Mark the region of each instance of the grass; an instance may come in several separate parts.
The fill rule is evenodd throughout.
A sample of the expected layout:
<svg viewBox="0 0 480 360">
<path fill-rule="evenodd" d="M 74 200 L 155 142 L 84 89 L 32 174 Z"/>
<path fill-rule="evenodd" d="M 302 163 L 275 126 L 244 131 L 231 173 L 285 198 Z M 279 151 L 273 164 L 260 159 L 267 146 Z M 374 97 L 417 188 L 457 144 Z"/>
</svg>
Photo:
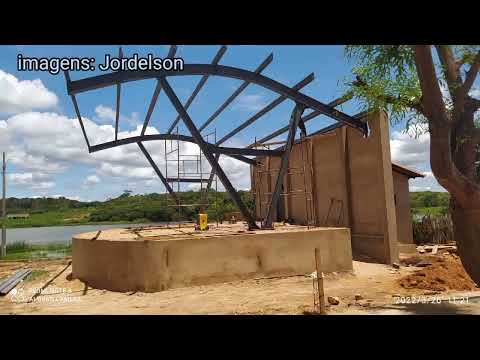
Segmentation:
<svg viewBox="0 0 480 360">
<path fill-rule="evenodd" d="M 448 211 L 448 207 L 442 206 L 437 206 L 433 207 L 424 207 L 412 208 L 412 215 L 417 215 L 422 216 L 429 215 L 434 216 L 434 217 L 443 215 L 447 213 Z"/>
<path fill-rule="evenodd" d="M 62 243 L 40 244 L 28 244 L 24 242 L 16 242 L 11 244 L 7 244 L 7 248 L 6 250 L 7 254 L 4 260 L 21 260 L 25 259 L 48 258 L 63 257 L 71 255 L 71 245 Z"/>
<path fill-rule="evenodd" d="M 138 223 L 148 223 L 152 221 L 146 218 L 142 218 L 131 220 L 122 219 L 117 221 L 90 221 L 89 216 L 91 212 L 98 209 L 92 207 L 92 208 L 71 209 L 57 210 L 51 210 L 40 213 L 33 213 L 26 219 L 6 219 L 6 229 L 19 228 L 41 227 L 54 226 L 61 226 L 88 225 L 116 224 L 129 223 L 133 224 Z"/>
<path fill-rule="evenodd" d="M 89 213 L 95 209 L 93 208 L 85 207 L 87 208 L 51 210 L 42 212 L 31 213 L 29 217 L 25 219 L 6 219 L 6 227 L 9 228 L 36 227 L 47 226 L 60 226 L 82 224 L 89 223 Z"/>
</svg>

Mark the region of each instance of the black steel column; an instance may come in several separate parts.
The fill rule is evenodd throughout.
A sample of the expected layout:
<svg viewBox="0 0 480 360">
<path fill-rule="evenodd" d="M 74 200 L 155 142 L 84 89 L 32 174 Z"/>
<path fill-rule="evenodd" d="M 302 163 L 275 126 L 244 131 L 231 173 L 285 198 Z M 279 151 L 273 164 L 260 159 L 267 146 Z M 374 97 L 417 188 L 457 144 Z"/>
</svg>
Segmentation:
<svg viewBox="0 0 480 360">
<path fill-rule="evenodd" d="M 221 167 L 207 144 L 173 90 L 165 78 L 164 77 L 159 79 L 165 92 L 188 128 L 193 138 L 194 138 L 210 164 L 217 174 L 226 190 L 228 191 L 232 199 L 236 204 L 248 223 L 250 229 L 259 229 L 254 219 L 242 201 L 240 197 Z"/>
<path fill-rule="evenodd" d="M 284 154 L 282 157 L 280 168 L 278 173 L 274 190 L 270 202 L 265 220 L 261 228 L 267 229 L 272 228 L 273 218 L 272 220 L 273 211 L 277 206 L 284 180 L 284 175 L 288 168 L 290 155 L 295 139 L 296 131 L 302 116 L 305 106 L 297 103 L 292 113 L 291 120 L 290 118 L 289 132 L 286 145 L 285 144 Z"/>
</svg>

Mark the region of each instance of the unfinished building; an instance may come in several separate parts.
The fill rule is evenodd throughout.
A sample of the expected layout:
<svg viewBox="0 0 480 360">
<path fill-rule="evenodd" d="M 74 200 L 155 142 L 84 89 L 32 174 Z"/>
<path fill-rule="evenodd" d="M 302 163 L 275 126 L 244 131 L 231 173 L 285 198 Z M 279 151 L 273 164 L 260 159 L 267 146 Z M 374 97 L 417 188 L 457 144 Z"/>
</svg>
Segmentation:
<svg viewBox="0 0 480 360">
<path fill-rule="evenodd" d="M 385 263 L 391 263 L 397 260 L 399 250 L 408 251 L 414 248 L 410 212 L 408 178 L 423 177 L 422 174 L 391 162 L 389 140 L 389 128 L 387 116 L 383 113 L 365 115 L 363 120 L 369 124 L 370 135 L 366 137 L 346 127 L 327 128 L 300 139 L 293 145 L 279 200 L 272 216 L 277 221 L 286 221 L 296 224 L 325 227 L 347 227 L 351 229 L 352 249 Z M 255 197 L 256 219 L 261 220 L 266 218 L 269 204 L 278 174 L 281 159 L 273 157 L 258 157 L 259 164 L 251 167 L 252 191 Z M 272 145 L 262 143 L 255 146 L 267 148 Z"/>
<path fill-rule="evenodd" d="M 210 64 L 186 64 L 182 70 L 117 71 L 71 81 L 69 73 L 65 72 L 67 89 L 89 152 L 103 151 L 121 146 L 137 147 L 155 172 L 175 205 L 180 208 L 192 205 L 181 203 L 172 183 L 199 183 L 207 194 L 216 176 L 241 213 L 246 224 L 213 224 L 202 232 L 194 224 L 133 229 L 118 229 L 81 234 L 74 236 L 72 246 L 72 275 L 94 287 L 118 291 L 159 291 L 175 287 L 266 276 L 283 276 L 308 274 L 316 269 L 315 253 L 320 252 L 321 271 L 352 271 L 352 250 L 363 252 L 385 263 L 391 263 L 398 258 L 398 237 L 393 180 L 388 137 L 388 121 L 385 114 L 349 115 L 335 108 L 351 98 L 342 97 L 325 104 L 299 91 L 314 80 L 313 72 L 291 87 L 260 74 L 273 60 L 272 53 L 253 71 L 218 64 L 228 48 L 222 45 Z M 111 140 L 96 144 L 90 143 L 77 100 L 80 94 L 112 86 L 116 91 L 115 130 Z M 251 83 L 276 93 L 277 98 L 235 128 L 217 140 L 215 134 L 213 142 L 208 137 L 209 126 Z M 119 138 L 120 107 L 122 86 L 132 81 L 150 81 L 156 84 L 141 131 L 126 138 Z M 169 150 L 176 152 L 178 168 L 176 175 L 160 168 L 146 146 L 149 141 L 172 141 L 194 143 L 199 147 L 198 163 L 209 163 L 209 175 L 204 178 L 201 164 L 198 178 L 180 169 L 181 157 L 177 147 Z M 197 123 L 189 114 L 188 109 L 211 75 L 243 81 L 239 87 L 202 123 Z M 293 107 L 288 124 L 246 147 L 230 147 L 222 145 L 288 99 Z M 256 199 L 256 211 L 252 213 L 237 192 L 219 161 L 222 155 L 252 165 L 252 184 Z M 162 90 L 178 114 L 163 133 L 147 134 L 146 130 Z M 168 81 L 177 76 L 201 76 L 189 98 L 183 104 Z M 305 123 L 322 115 L 337 123 L 320 131 L 322 136 L 307 134 Z M 268 141 L 287 134 L 281 146 L 269 149 Z M 285 218 L 293 220 L 297 225 L 274 223 Z M 173 58 L 178 48 L 172 45 L 166 58 Z M 181 120 L 189 133 L 180 133 L 177 126 Z M 405 181 L 399 178 L 398 186 L 405 193 Z M 123 58 L 123 51 L 119 49 L 119 58 Z"/>
</svg>

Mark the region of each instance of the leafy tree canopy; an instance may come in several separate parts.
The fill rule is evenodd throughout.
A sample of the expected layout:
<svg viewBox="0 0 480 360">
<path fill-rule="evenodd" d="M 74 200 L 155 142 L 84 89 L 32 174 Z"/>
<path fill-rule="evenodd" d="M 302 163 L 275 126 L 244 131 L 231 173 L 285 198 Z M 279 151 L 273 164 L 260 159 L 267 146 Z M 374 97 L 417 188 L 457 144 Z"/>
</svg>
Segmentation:
<svg viewBox="0 0 480 360">
<path fill-rule="evenodd" d="M 345 47 L 345 56 L 354 63 L 352 75 L 347 78 L 348 93 L 360 99 L 364 111 L 375 110 L 383 110 L 388 113 L 393 122 L 397 123 L 406 119 L 407 130 L 413 127 L 414 130 L 426 130 L 421 101 L 422 94 L 416 69 L 413 47 L 409 45 L 351 45 Z M 456 66 L 462 67 L 461 76 L 465 81 L 466 71 L 473 62 L 480 50 L 480 45 L 451 46 L 456 60 Z M 451 111 L 452 107 L 450 93 L 455 90 L 455 86 L 448 87 L 446 79 L 446 71 L 437 59 L 435 63 L 438 77 L 443 92 L 445 105 Z M 480 123 L 480 119 L 477 118 L 477 124 Z M 460 80 L 457 85 L 461 84 Z"/>
</svg>

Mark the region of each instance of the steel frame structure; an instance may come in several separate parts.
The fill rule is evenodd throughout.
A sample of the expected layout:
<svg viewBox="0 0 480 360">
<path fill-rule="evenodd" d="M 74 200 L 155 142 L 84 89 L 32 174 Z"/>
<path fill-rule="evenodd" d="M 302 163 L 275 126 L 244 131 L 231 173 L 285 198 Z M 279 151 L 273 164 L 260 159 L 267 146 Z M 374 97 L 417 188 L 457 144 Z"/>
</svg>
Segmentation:
<svg viewBox="0 0 480 360">
<path fill-rule="evenodd" d="M 220 156 L 225 155 L 250 164 L 257 164 L 256 160 L 247 156 L 278 156 L 282 158 L 280 170 L 267 213 L 267 218 L 262 227 L 272 228 L 272 210 L 277 204 L 285 172 L 287 171 L 290 152 L 295 140 L 296 130 L 300 128 L 302 136 L 306 135 L 305 123 L 320 115 L 325 115 L 338 122 L 334 126 L 349 126 L 368 136 L 368 128 L 367 123 L 334 108 L 350 98 L 344 97 L 325 104 L 298 91 L 315 79 L 313 73 L 292 87 L 287 86 L 261 74 L 273 60 L 272 53 L 253 71 L 218 64 L 228 48 L 222 45 L 210 64 L 185 64 L 183 70 L 133 71 L 119 71 L 72 81 L 68 72 L 64 72 L 68 94 L 71 98 L 81 129 L 90 153 L 132 143 L 136 143 L 174 200 L 178 202 L 176 194 L 144 146 L 143 142 L 158 140 L 177 140 L 197 143 L 212 169 L 206 190 L 210 187 L 214 174 L 218 177 L 248 223 L 250 229 L 259 229 L 255 219 L 244 204 L 219 163 Z M 116 85 L 116 103 L 115 136 L 113 141 L 91 145 L 87 136 L 77 101 L 76 95 L 89 91 Z M 201 132 L 207 128 L 251 83 L 279 94 L 277 98 L 215 143 L 206 142 Z M 145 79 L 156 79 L 157 83 L 148 108 L 140 135 L 118 140 L 121 88 L 122 84 Z M 201 126 L 197 126 L 187 111 L 211 75 L 242 80 L 244 81 Z M 254 123 L 264 115 L 288 99 L 295 103 L 289 125 L 282 128 L 244 148 L 224 147 L 220 145 Z M 162 89 L 176 110 L 178 115 L 171 124 L 165 134 L 146 135 L 145 133 L 159 96 Z M 182 104 L 166 78 L 177 76 L 190 76 L 201 75 L 201 79 L 186 102 Z M 256 149 L 255 144 L 263 143 L 288 131 L 286 146 L 272 150 Z M 191 135 L 171 134 L 181 119 Z M 177 50 L 177 46 L 171 46 L 167 58 L 173 58 Z M 307 109 L 312 109 L 310 113 L 302 117 L 303 112 Z M 119 48 L 119 58 L 124 57 L 123 50 Z"/>
</svg>

